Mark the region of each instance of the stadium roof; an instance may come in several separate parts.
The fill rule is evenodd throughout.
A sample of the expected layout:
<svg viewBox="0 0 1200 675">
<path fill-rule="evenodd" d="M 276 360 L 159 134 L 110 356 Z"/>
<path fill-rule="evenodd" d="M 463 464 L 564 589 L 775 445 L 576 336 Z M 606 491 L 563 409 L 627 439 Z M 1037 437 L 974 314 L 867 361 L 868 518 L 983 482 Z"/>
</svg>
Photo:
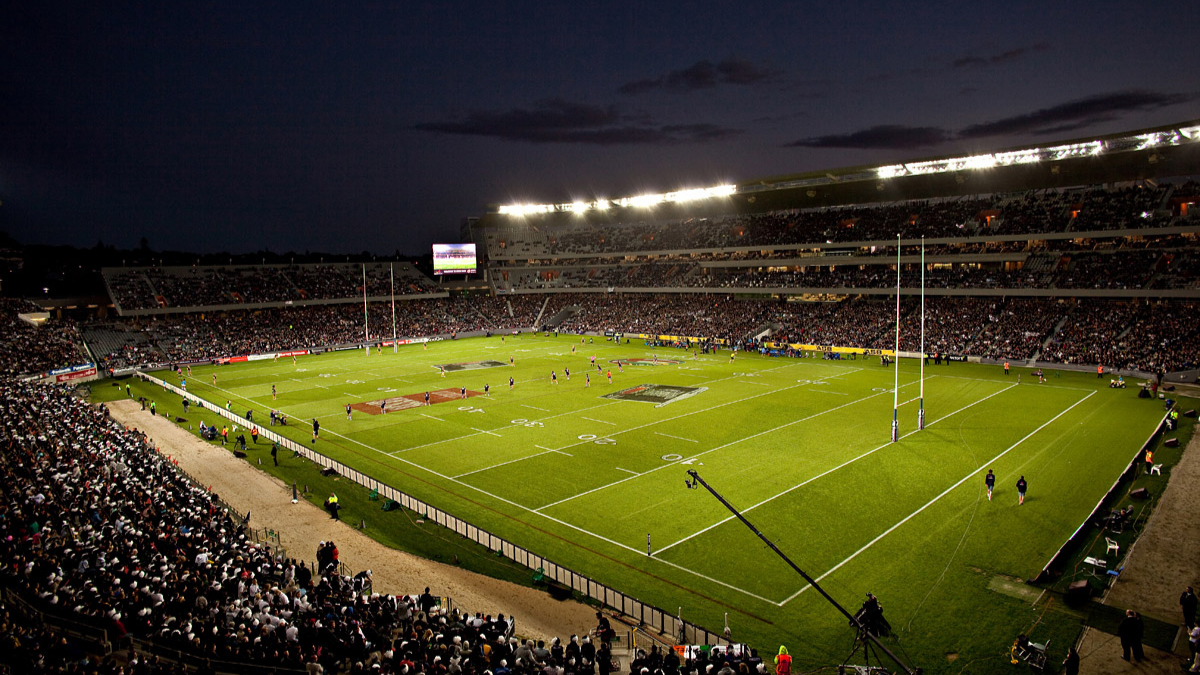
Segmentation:
<svg viewBox="0 0 1200 675">
<path fill-rule="evenodd" d="M 791 208 L 805 208 L 1016 191 L 1141 180 L 1200 174 L 1200 119 L 1182 123 L 1114 134 L 1067 140 L 1040 146 L 1024 146 L 968 156 L 939 156 L 887 165 L 869 165 L 772 177 L 740 183 L 664 194 L 559 204 L 497 206 L 489 209 L 489 216 L 521 216 L 586 215 L 589 219 L 621 221 L 633 214 L 644 219 L 651 208 L 655 219 L 761 212 Z"/>
</svg>

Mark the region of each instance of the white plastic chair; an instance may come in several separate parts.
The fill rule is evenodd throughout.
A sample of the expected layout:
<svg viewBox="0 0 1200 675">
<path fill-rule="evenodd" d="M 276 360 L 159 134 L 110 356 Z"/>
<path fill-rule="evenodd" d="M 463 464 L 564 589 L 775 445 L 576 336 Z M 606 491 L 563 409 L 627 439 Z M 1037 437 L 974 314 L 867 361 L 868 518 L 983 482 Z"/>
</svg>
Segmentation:
<svg viewBox="0 0 1200 675">
<path fill-rule="evenodd" d="M 1161 475 L 1161 469 L 1163 465 L 1160 462 L 1159 464 L 1155 464 L 1151 467 L 1150 472 L 1152 474 L 1156 474 Z"/>
<path fill-rule="evenodd" d="M 1120 549 L 1119 543 L 1108 537 L 1105 537 L 1107 545 L 1106 553 L 1117 553 L 1119 556 L 1119 547 Z"/>
</svg>

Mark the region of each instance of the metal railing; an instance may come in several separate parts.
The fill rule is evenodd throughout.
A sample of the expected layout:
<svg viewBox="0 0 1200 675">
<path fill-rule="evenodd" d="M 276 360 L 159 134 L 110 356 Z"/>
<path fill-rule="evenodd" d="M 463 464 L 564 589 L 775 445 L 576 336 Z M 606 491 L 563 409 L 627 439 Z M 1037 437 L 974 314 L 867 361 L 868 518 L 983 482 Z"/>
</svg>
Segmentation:
<svg viewBox="0 0 1200 675">
<path fill-rule="evenodd" d="M 623 592 L 594 580 L 422 501 L 300 443 L 279 435 L 268 428 L 260 428 L 260 436 L 308 459 L 322 468 L 332 469 L 342 476 L 369 490 L 376 491 L 381 498 L 395 501 L 404 507 L 533 571 L 543 570 L 544 577 L 596 601 L 641 625 L 652 628 L 662 634 L 673 636 L 682 643 L 716 645 L 729 643 L 722 634 L 683 620 L 676 615 L 639 600 Z M 245 419 L 156 377 L 143 372 L 137 375 L 144 380 L 191 401 L 202 408 L 244 425 Z"/>
</svg>

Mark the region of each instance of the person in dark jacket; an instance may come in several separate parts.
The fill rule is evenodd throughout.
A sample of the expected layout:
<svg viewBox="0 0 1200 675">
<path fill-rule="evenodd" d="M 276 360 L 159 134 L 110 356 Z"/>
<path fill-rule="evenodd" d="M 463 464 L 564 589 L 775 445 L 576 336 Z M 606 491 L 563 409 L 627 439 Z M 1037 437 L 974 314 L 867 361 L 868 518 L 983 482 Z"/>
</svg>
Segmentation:
<svg viewBox="0 0 1200 675">
<path fill-rule="evenodd" d="M 1140 616 L 1134 610 L 1127 610 L 1125 619 L 1119 624 L 1118 633 L 1121 642 L 1124 660 L 1129 661 L 1131 656 L 1138 661 L 1144 659 L 1142 641 L 1144 626 Z"/>
</svg>

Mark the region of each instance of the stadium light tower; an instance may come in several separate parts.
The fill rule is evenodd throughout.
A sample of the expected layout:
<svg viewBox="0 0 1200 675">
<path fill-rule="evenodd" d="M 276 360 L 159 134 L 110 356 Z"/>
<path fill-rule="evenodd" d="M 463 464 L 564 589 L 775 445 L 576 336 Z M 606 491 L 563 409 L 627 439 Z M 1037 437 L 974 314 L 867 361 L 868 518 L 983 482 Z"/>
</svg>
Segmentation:
<svg viewBox="0 0 1200 675">
<path fill-rule="evenodd" d="M 691 477 L 690 481 L 684 479 L 688 487 L 693 489 L 698 485 L 702 486 L 727 508 L 732 514 L 746 526 L 829 603 L 849 620 L 850 625 L 858 630 L 853 655 L 861 646 L 869 659 L 868 644 L 873 646 L 884 653 L 905 675 L 918 675 L 922 672 L 920 668 L 911 668 L 884 645 L 880 641 L 871 628 L 864 620 L 864 611 L 853 615 L 841 605 L 812 578 L 785 554 L 720 494 L 693 470 L 688 470 L 687 475 Z M 875 672 L 889 672 L 880 668 L 868 670 Z"/>
</svg>

